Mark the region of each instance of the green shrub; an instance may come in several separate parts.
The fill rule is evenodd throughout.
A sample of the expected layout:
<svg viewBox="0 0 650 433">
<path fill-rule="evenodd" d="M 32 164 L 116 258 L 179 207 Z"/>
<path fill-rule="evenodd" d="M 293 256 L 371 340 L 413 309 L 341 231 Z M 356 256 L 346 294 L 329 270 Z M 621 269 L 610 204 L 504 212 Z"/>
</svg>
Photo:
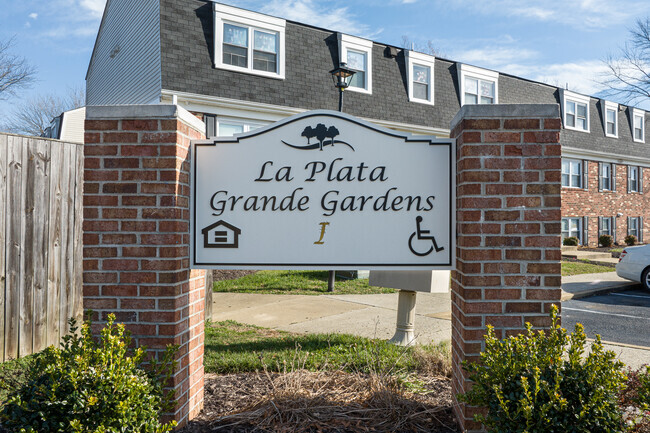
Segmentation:
<svg viewBox="0 0 650 433">
<path fill-rule="evenodd" d="M 147 354 L 141 347 L 132 352 L 129 348 L 131 339 L 123 324 L 114 324 L 115 317 L 111 315 L 98 340 L 92 338 L 90 321 L 85 322 L 78 334 L 75 321 L 71 319 L 71 334 L 64 336 L 61 348 L 49 347 L 37 356 L 34 367 L 29 373 L 27 383 L 10 395 L 0 414 L 0 419 L 5 427 L 12 431 L 27 433 L 45 432 L 70 433 L 121 433 L 125 432 L 160 433 L 171 431 L 176 423 L 160 424 L 159 413 L 168 407 L 172 396 L 163 394 L 163 385 L 171 375 L 176 348 L 169 346 L 161 362 L 152 362 L 147 372 L 139 367 Z"/>
<path fill-rule="evenodd" d="M 579 240 L 577 237 L 571 236 L 573 237 L 567 237 L 563 239 L 563 245 L 566 246 L 578 246 L 579 244 Z"/>
<path fill-rule="evenodd" d="M 469 404 L 487 408 L 487 415 L 476 415 L 475 419 L 496 433 L 512 433 L 621 432 L 625 430 L 622 411 L 618 404 L 618 392 L 623 388 L 626 378 L 622 370 L 623 364 L 615 359 L 616 353 L 604 350 L 599 335 L 591 346 L 591 352 L 585 356 L 586 337 L 582 325 L 577 324 L 574 331 L 570 334 L 558 325 L 557 308 L 553 306 L 551 314 L 552 324 L 550 330 L 534 332 L 528 322 L 525 333 L 502 340 L 497 339 L 493 328 L 489 327 L 485 340 L 486 348 L 479 363 L 465 363 L 464 367 L 475 384 L 470 391 L 458 397 Z"/>
<path fill-rule="evenodd" d="M 599 239 L 599 243 L 604 247 L 611 247 L 613 244 L 613 237 L 610 235 L 602 235 L 597 239 Z"/>
<path fill-rule="evenodd" d="M 626 245 L 631 246 L 635 245 L 637 243 L 637 239 L 636 236 L 632 235 L 627 235 L 624 239 L 624 243 L 625 241 Z"/>
<path fill-rule="evenodd" d="M 637 397 L 635 403 L 640 407 L 647 411 L 650 411 L 650 365 L 645 365 L 645 371 L 642 370 L 637 376 L 639 383 L 637 391 Z"/>
</svg>

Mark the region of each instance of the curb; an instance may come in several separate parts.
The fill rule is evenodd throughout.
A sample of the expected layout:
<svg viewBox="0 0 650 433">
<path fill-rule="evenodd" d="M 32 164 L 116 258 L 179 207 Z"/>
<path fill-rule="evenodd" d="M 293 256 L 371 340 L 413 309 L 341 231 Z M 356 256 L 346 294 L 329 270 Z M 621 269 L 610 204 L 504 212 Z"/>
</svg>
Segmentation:
<svg viewBox="0 0 650 433">
<path fill-rule="evenodd" d="M 634 286 L 640 283 L 629 281 L 631 282 L 626 282 L 600 288 L 589 289 L 573 293 L 562 291 L 561 302 L 562 302 L 574 299 L 579 299 L 591 296 L 611 293 L 626 290 L 630 286 Z"/>
</svg>

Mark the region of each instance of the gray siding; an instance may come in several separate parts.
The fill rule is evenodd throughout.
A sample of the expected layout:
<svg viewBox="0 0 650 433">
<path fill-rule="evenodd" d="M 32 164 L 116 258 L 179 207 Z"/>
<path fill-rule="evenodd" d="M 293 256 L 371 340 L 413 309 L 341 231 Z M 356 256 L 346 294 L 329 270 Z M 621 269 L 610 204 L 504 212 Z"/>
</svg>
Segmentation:
<svg viewBox="0 0 650 433">
<path fill-rule="evenodd" d="M 141 104 L 152 103 L 159 98 L 161 89 L 160 36 L 160 8 L 159 0 L 109 0 L 91 61 L 86 81 L 87 87 L 87 105 L 102 105 Z M 118 45 L 120 50 L 112 59 L 109 55 Z"/>
<path fill-rule="evenodd" d="M 329 72 L 338 62 L 336 33 L 291 22 L 286 23 L 286 80 L 279 80 L 213 68 L 213 18 L 211 4 L 196 0 L 179 1 L 173 0 L 161 0 L 161 26 L 162 84 L 163 89 L 307 109 L 338 109 L 338 94 Z M 397 58 L 386 57 L 384 53 L 386 46 L 375 43 L 373 50 L 373 95 L 349 91 L 344 93 L 344 111 L 353 115 L 383 120 L 435 127 L 446 128 L 459 108 L 453 76 L 450 72 L 455 71 L 455 66 L 448 62 L 437 62 L 435 73 L 435 107 L 408 102 L 404 57 L 401 52 Z"/>
<path fill-rule="evenodd" d="M 338 109 L 338 95 L 329 73 L 338 63 L 338 47 L 335 33 L 298 23 L 287 21 L 286 32 L 286 80 L 280 80 L 213 68 L 213 18 L 212 5 L 201 0 L 161 0 L 161 30 L 162 88 L 167 90 L 214 96 L 239 100 L 306 109 Z M 460 108 L 456 63 L 436 58 L 434 89 L 435 107 L 408 101 L 405 59 L 401 49 L 395 59 L 386 55 L 386 45 L 373 43 L 372 95 L 349 91 L 344 94 L 344 111 L 352 115 L 381 120 L 448 129 L 451 121 Z M 591 133 L 564 130 L 561 134 L 563 146 L 609 153 L 650 158 L 650 144 L 635 143 L 632 139 L 628 110 L 619 113 L 619 139 L 605 138 L 599 100 L 591 97 L 590 112 Z M 499 104 L 541 103 L 560 103 L 560 93 L 557 87 L 531 81 L 505 74 L 499 74 Z M 646 141 L 650 143 L 648 118 L 646 114 Z"/>
</svg>

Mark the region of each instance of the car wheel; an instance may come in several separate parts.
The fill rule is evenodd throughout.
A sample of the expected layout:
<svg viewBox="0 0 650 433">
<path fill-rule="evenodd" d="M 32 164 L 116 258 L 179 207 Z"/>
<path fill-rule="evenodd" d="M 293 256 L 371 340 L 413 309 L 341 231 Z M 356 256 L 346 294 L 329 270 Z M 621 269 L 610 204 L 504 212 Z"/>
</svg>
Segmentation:
<svg viewBox="0 0 650 433">
<path fill-rule="evenodd" d="M 642 285 L 646 290 L 650 290 L 650 266 L 643 271 L 641 279 L 641 283 Z"/>
</svg>

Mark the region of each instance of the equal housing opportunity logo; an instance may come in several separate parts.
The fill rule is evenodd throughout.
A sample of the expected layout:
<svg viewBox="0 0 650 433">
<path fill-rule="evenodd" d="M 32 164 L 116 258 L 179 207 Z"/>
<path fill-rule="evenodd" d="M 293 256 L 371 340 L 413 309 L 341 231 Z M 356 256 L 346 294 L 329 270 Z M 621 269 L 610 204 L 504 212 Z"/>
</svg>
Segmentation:
<svg viewBox="0 0 650 433">
<path fill-rule="evenodd" d="M 334 126 L 327 127 L 324 123 L 318 123 L 315 127 L 307 126 L 300 135 L 307 139 L 307 146 L 300 146 L 291 144 L 283 140 L 281 140 L 283 144 L 296 149 L 305 150 L 310 150 L 319 149 L 321 152 L 325 146 L 334 146 L 334 144 L 343 144 L 349 147 L 354 151 L 356 150 L 347 142 L 339 140 L 335 140 L 335 137 L 339 136 L 340 134 L 339 130 Z M 314 138 L 319 142 L 311 144 L 311 142 Z"/>
</svg>

